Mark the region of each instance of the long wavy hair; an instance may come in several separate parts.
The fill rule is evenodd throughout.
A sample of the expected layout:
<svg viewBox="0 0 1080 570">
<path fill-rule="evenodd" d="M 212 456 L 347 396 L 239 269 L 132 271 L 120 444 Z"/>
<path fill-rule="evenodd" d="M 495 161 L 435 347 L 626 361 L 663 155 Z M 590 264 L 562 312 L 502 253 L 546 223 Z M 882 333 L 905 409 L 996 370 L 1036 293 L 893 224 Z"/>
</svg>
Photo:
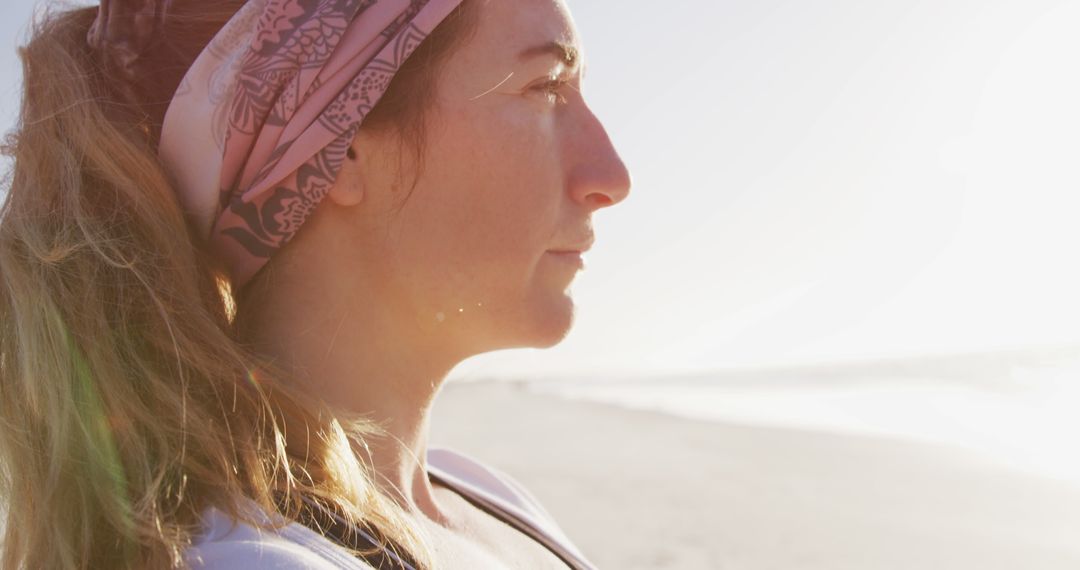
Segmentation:
<svg viewBox="0 0 1080 570">
<path fill-rule="evenodd" d="M 184 551 L 199 530 L 201 512 L 211 504 L 238 519 L 260 525 L 249 504 L 295 519 L 303 496 L 320 501 L 402 549 L 423 567 L 431 567 L 431 553 L 420 532 L 409 527 L 398 503 L 375 488 L 372 469 L 353 451 L 383 433 L 370 422 L 340 416 L 292 387 L 283 373 L 245 345 L 232 322 L 236 307 L 223 273 L 192 236 L 156 154 L 156 141 L 166 106 L 185 72 L 202 48 L 243 2 L 239 0 L 178 1 L 158 43 L 144 56 L 150 70 L 135 84 L 121 84 L 85 42 L 97 8 L 50 9 L 37 18 L 27 44 L 21 48 L 24 88 L 18 126 L 6 139 L 5 152 L 13 159 L 0 216 L 0 486 L 3 520 L 2 567 L 50 569 L 184 567 Z M 424 111 L 428 108 L 440 61 L 474 29 L 475 19 L 468 0 L 433 32 L 396 76 L 383 99 L 366 120 L 364 128 L 395 128 L 420 154 Z"/>
</svg>

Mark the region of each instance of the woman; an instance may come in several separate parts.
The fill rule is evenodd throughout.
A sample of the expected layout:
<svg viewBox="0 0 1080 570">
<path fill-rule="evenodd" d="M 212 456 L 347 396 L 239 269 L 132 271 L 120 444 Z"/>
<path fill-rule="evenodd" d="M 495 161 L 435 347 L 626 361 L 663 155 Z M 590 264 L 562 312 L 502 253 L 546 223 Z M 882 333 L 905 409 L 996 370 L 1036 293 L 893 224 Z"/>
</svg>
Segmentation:
<svg viewBox="0 0 1080 570">
<path fill-rule="evenodd" d="M 556 345 L 571 325 L 573 304 L 566 291 L 593 239 L 590 215 L 627 197 L 629 176 L 603 129 L 582 98 L 580 44 L 565 3 L 546 0 L 192 0 L 115 2 L 46 15 L 23 51 L 25 92 L 19 126 L 6 147 L 15 164 L 0 226 L 3 295 L 0 342 L 0 443 L 6 513 L 4 568 L 590 568 L 536 500 L 510 478 L 459 453 L 427 448 L 428 410 L 449 370 L 469 356 L 501 348 Z"/>
</svg>

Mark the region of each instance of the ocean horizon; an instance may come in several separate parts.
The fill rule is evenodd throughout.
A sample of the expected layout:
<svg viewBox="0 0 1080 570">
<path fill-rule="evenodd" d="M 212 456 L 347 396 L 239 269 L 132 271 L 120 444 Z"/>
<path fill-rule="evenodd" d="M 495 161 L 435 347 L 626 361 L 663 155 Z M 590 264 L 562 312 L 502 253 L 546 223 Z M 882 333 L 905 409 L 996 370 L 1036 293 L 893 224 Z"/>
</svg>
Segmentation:
<svg viewBox="0 0 1080 570">
<path fill-rule="evenodd" d="M 688 374 L 528 379 L 515 381 L 530 392 L 665 414 L 702 421 L 899 439 L 961 448 L 978 454 L 1006 468 L 1080 484 L 1080 454 L 1075 452 L 1076 437 L 1080 433 L 1080 349 L 1050 349 L 752 368 Z"/>
</svg>

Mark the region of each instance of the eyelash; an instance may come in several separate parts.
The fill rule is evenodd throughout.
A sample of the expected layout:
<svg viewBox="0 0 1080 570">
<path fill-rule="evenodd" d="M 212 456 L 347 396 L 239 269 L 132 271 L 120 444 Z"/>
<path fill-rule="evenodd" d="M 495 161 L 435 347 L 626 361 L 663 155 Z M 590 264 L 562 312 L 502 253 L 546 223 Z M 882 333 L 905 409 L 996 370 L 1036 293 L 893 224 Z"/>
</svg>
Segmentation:
<svg viewBox="0 0 1080 570">
<path fill-rule="evenodd" d="M 550 79 L 532 88 L 532 90 L 541 92 L 546 94 L 550 97 L 552 96 L 557 97 L 553 103 L 559 104 L 564 103 L 568 100 L 559 91 L 570 84 L 570 80 L 563 78 Z"/>
</svg>

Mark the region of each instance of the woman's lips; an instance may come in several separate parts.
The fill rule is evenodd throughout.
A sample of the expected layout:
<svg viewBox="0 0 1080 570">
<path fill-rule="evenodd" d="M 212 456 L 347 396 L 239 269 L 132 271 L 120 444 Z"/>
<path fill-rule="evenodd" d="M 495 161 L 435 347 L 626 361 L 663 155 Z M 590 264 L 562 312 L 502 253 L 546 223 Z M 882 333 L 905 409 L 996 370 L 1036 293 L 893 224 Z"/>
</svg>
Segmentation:
<svg viewBox="0 0 1080 570">
<path fill-rule="evenodd" d="M 571 264 L 576 266 L 580 269 L 584 269 L 584 260 L 580 251 L 548 251 L 547 253 L 551 255 L 556 259 L 563 263 Z"/>
</svg>

